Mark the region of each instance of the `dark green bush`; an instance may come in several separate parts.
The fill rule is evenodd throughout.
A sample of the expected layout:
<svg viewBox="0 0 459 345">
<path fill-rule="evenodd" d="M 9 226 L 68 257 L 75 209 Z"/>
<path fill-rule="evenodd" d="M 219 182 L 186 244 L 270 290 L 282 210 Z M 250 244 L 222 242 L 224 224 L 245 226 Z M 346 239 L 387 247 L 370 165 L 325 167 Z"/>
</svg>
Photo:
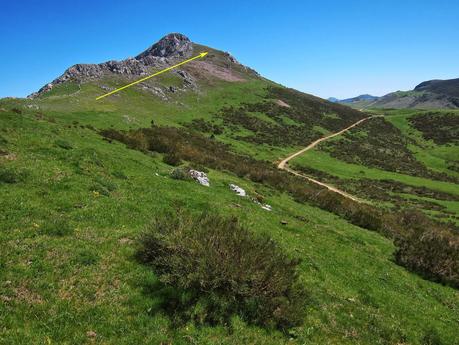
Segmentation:
<svg viewBox="0 0 459 345">
<path fill-rule="evenodd" d="M 73 145 L 65 140 L 59 139 L 55 141 L 55 145 L 63 149 L 68 150 L 73 149 Z"/>
<path fill-rule="evenodd" d="M 459 236 L 442 225 L 433 222 L 421 213 L 412 211 L 404 213 L 401 221 L 407 231 L 398 235 L 395 241 L 397 248 L 395 255 L 396 262 L 420 274 L 429 279 L 451 285 L 459 289 Z"/>
<path fill-rule="evenodd" d="M 177 166 L 181 164 L 181 160 L 179 156 L 175 153 L 173 152 L 169 152 L 171 153 L 166 153 L 163 157 L 163 162 L 169 165 L 173 166 Z"/>
<path fill-rule="evenodd" d="M 188 172 L 189 170 L 185 168 L 181 167 L 177 167 L 170 173 L 171 178 L 179 180 L 190 180 L 192 179 Z"/>
<path fill-rule="evenodd" d="M 112 172 L 112 176 L 113 176 L 120 179 L 124 180 L 128 179 L 127 174 L 126 176 L 124 172 L 119 170 L 116 170 Z"/>
<path fill-rule="evenodd" d="M 425 333 L 421 341 L 422 341 L 421 344 L 424 345 L 443 345 L 444 343 L 441 339 L 441 338 L 436 329 L 432 328 L 425 332 Z"/>
<path fill-rule="evenodd" d="M 301 324 L 305 316 L 305 292 L 299 281 L 297 272 L 298 260 L 291 259 L 268 237 L 255 235 L 239 224 L 236 218 L 226 218 L 213 214 L 203 214 L 198 217 L 180 211 L 157 218 L 143 235 L 138 256 L 142 262 L 150 266 L 163 283 L 174 289 L 176 298 L 168 298 L 168 308 L 170 312 L 199 323 L 227 323 L 232 315 L 237 314 L 249 323 L 267 327 L 273 327 L 283 330 Z"/>
<path fill-rule="evenodd" d="M 117 185 L 111 181 L 103 177 L 99 176 L 98 176 L 94 179 L 95 183 L 90 187 L 90 190 L 100 193 L 100 194 L 105 196 L 109 196 L 111 192 L 115 191 L 117 189 Z"/>
<path fill-rule="evenodd" d="M 12 184 L 22 182 L 25 177 L 25 172 L 22 172 L 15 169 L 4 166 L 0 166 L 0 183 Z"/>
</svg>

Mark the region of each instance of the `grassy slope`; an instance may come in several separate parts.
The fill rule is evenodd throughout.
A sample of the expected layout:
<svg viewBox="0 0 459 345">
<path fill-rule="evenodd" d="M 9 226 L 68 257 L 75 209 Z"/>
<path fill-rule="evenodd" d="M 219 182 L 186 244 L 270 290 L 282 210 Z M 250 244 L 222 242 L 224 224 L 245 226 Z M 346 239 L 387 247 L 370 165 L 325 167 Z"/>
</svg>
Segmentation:
<svg viewBox="0 0 459 345">
<path fill-rule="evenodd" d="M 448 169 L 448 162 L 455 160 L 459 157 L 459 146 L 455 145 L 437 145 L 431 141 L 427 141 L 423 138 L 421 133 L 414 128 L 409 123 L 409 118 L 419 113 L 422 114 L 422 112 L 415 112 L 413 113 L 405 113 L 392 115 L 387 117 L 388 121 L 401 130 L 404 135 L 415 141 L 419 145 L 410 145 L 409 147 L 415 155 L 418 160 L 422 162 L 428 167 L 434 171 L 443 172 L 453 176 L 459 176 L 459 172 Z"/>
<path fill-rule="evenodd" d="M 29 107 L 22 115 L 0 110 L 0 135 L 9 142 L 3 148 L 17 156 L 12 161 L 0 157 L 0 165 L 24 174 L 23 181 L 16 184 L 0 184 L 0 243 L 0 343 L 11 344 L 40 343 L 83 343 L 88 340 L 86 331 L 96 331 L 99 342 L 122 344 L 157 343 L 171 341 L 175 343 L 251 343 L 256 344 L 299 343 L 420 343 L 425 336 L 437 332 L 445 343 L 453 344 L 459 316 L 459 299 L 456 291 L 421 279 L 392 263 L 393 244 L 381 236 L 354 226 L 322 210 L 296 203 L 286 196 L 227 174 L 210 171 L 211 187 L 205 188 L 195 183 L 172 180 L 167 176 L 172 167 L 164 165 L 160 156 L 150 157 L 117 143 L 109 144 L 90 129 L 72 125 L 73 121 L 98 128 L 124 128 L 149 126 L 151 120 L 160 125 L 177 125 L 197 117 L 209 119 L 221 106 L 259 101 L 264 97 L 267 81 L 253 78 L 242 84 L 210 81 L 197 93 L 168 94 L 169 100 L 167 104 L 139 89 L 129 89 L 106 102 L 95 102 L 94 97 L 102 92 L 95 84 L 65 86 L 38 100 L 0 100 L 0 108 L 7 109 L 17 106 L 38 105 L 42 114 L 36 117 L 37 111 Z M 303 327 L 293 331 L 291 338 L 249 326 L 236 318 L 233 323 L 234 333 L 230 334 L 222 327 L 197 328 L 191 324 L 174 327 L 160 308 L 161 290 L 153 274 L 133 260 L 136 236 L 155 214 L 178 203 L 197 212 L 218 206 L 220 213 L 239 215 L 253 231 L 270 233 L 291 255 L 303 257 L 301 276 L 310 293 L 308 316 Z M 239 142 L 222 134 L 219 139 L 233 144 L 235 149 L 263 159 L 272 159 L 297 148 L 283 148 Z M 261 192 L 273 207 L 273 212 L 267 212 L 248 200 L 237 197 L 227 187 L 232 181 L 251 191 Z M 58 237 L 49 227 L 57 219 L 62 219 L 68 233 Z M 150 84 L 176 85 L 177 80 L 170 76 Z M 65 150 L 55 143 L 59 140 L 70 143 L 73 149 Z M 94 192 L 104 189 L 103 185 L 113 190 L 106 196 Z M 105 80 L 106 85 L 120 85 L 118 80 Z M 280 220 L 288 220 L 288 226 L 280 226 Z"/>
<path fill-rule="evenodd" d="M 17 184 L 1 184 L 1 232 L 1 268 L 0 303 L 1 344 L 44 343 L 85 343 L 87 331 L 95 331 L 101 342 L 123 344 L 158 343 L 171 340 L 175 343 L 305 343 L 393 343 L 398 342 L 419 343 L 421 338 L 435 329 L 446 343 L 453 343 L 459 312 L 457 291 L 425 281 L 391 262 L 392 244 L 377 234 L 353 226 L 324 211 L 295 203 L 289 197 L 275 193 L 232 176 L 212 171 L 210 175 L 212 187 L 206 188 L 194 183 L 173 180 L 166 176 L 171 169 L 156 158 L 128 149 L 117 143 L 109 144 L 89 129 L 68 128 L 62 120 L 52 123 L 34 119 L 32 114 L 23 115 L 1 112 L 2 136 L 9 141 L 8 150 L 16 154 L 17 160 L 1 164 L 27 173 L 24 181 Z M 161 292 L 153 275 L 133 259 L 135 245 L 133 241 L 144 226 L 155 214 L 175 203 L 180 203 L 196 212 L 217 205 L 222 213 L 239 215 L 254 231 L 270 233 L 291 255 L 303 257 L 301 276 L 310 293 L 308 316 L 303 327 L 294 331 L 295 340 L 291 341 L 277 333 L 271 333 L 246 325 L 238 319 L 234 320 L 235 334 L 229 334 L 221 327 L 196 328 L 191 324 L 175 329 L 158 306 L 161 299 Z M 235 182 L 251 191 L 256 189 L 265 193 L 274 210 L 271 214 L 248 200 L 237 197 L 227 187 L 228 182 Z M 46 233 L 47 224 L 60 215 L 65 215 L 71 232 L 62 237 Z M 117 185 L 108 197 L 95 194 L 92 187 L 101 180 Z M 73 149 L 65 150 L 55 145 L 58 138 L 72 144 Z M 129 178 L 125 180 L 113 176 L 113 171 L 121 171 Z M 280 220 L 288 220 L 288 226 L 280 226 Z M 294 216 L 304 216 L 306 221 L 299 220 Z"/>
</svg>

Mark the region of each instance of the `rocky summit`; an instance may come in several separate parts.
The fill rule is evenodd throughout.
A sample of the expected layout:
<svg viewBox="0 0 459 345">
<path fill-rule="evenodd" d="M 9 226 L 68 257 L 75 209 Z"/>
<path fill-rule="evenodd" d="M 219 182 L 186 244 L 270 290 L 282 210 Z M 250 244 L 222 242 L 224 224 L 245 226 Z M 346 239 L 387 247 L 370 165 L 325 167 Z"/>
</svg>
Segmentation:
<svg viewBox="0 0 459 345">
<path fill-rule="evenodd" d="M 28 97 L 33 98 L 52 89 L 56 85 L 71 80 L 79 82 L 79 83 L 93 79 L 97 79 L 109 74 L 120 74 L 128 77 L 135 76 L 143 76 L 149 73 L 152 68 L 163 68 L 169 65 L 176 60 L 189 57 L 193 53 L 194 45 L 188 37 L 179 33 L 172 33 L 165 36 L 146 50 L 138 55 L 134 58 L 130 58 L 120 61 L 109 61 L 98 64 L 76 64 L 67 69 L 63 74 L 51 82 L 42 87 L 38 92 L 33 93 Z M 233 64 L 238 62 L 229 55 L 229 59 Z M 183 71 L 181 75 L 188 78 L 190 84 L 190 78 Z"/>
<path fill-rule="evenodd" d="M 158 57 L 163 57 L 167 58 L 174 57 L 186 57 L 190 56 L 193 50 L 193 45 L 189 38 L 182 34 L 178 33 L 171 33 L 162 38 L 162 39 L 140 54 L 135 58 L 141 61 L 148 62 L 149 58 L 155 59 Z"/>
</svg>

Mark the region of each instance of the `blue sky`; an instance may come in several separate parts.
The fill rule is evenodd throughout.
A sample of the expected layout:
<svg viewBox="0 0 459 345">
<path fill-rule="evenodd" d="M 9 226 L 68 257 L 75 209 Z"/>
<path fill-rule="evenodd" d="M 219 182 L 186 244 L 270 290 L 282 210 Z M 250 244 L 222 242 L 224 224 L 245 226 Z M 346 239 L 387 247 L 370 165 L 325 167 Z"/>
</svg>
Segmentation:
<svg viewBox="0 0 459 345">
<path fill-rule="evenodd" d="M 2 2 L 0 14 L 0 96 L 25 96 L 59 75 L 68 67 L 76 63 L 95 63 L 134 56 L 169 32 L 182 32 L 196 42 L 231 52 L 239 61 L 255 69 L 266 77 L 287 86 L 323 97 L 333 96 L 343 98 L 363 93 L 382 95 L 391 91 L 412 89 L 419 82 L 430 79 L 459 78 L 459 1 L 452 0 L 344 1 L 321 0 L 317 1 L 151 1 L 105 1 L 101 0 L 85 1 L 6 1 Z"/>
</svg>

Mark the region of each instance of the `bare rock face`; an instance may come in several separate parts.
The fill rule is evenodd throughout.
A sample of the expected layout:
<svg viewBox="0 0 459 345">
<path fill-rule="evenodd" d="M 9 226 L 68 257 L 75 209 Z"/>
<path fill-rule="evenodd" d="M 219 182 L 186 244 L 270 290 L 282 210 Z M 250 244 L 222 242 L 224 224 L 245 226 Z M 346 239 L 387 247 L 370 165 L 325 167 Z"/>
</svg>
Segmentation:
<svg viewBox="0 0 459 345">
<path fill-rule="evenodd" d="M 144 61 L 151 57 L 163 57 L 167 58 L 176 57 L 186 57 L 190 56 L 193 50 L 192 42 L 185 35 L 178 33 L 171 33 L 162 38 L 162 39 L 140 54 L 135 58 L 138 60 Z"/>
</svg>

